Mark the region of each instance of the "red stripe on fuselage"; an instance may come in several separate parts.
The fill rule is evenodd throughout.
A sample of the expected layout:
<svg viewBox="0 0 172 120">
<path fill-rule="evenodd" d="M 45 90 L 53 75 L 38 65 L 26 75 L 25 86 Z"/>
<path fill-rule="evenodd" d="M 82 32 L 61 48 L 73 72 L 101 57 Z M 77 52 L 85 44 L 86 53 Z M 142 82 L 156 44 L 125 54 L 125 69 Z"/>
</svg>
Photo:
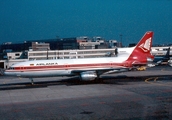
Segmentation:
<svg viewBox="0 0 172 120">
<path fill-rule="evenodd" d="M 120 63 L 101 63 L 97 64 L 75 64 L 65 65 L 61 65 L 45 66 L 30 66 L 14 67 L 14 69 L 12 70 L 10 69 L 6 71 L 12 72 L 17 71 L 39 71 L 54 70 L 72 70 L 87 69 L 92 69 L 96 68 L 94 69 L 101 68 L 110 68 L 108 67 L 116 68 L 124 66 L 125 68 L 124 64 Z"/>
</svg>

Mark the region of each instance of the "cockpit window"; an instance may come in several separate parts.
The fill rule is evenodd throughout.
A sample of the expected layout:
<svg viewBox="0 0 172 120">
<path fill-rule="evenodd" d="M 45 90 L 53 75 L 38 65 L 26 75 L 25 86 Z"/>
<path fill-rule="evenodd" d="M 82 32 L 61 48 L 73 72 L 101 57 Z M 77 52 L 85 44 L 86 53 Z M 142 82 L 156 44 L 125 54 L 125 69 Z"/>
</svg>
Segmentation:
<svg viewBox="0 0 172 120">
<path fill-rule="evenodd" d="M 14 70 L 14 67 L 9 67 L 9 70 Z"/>
</svg>

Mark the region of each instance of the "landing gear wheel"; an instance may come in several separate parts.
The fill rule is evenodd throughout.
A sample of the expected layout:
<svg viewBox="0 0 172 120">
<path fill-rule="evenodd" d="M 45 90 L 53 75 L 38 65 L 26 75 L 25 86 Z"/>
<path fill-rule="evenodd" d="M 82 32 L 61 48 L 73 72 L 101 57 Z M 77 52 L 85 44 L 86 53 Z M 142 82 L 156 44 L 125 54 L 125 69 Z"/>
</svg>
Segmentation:
<svg viewBox="0 0 172 120">
<path fill-rule="evenodd" d="M 33 78 L 28 78 L 31 80 L 31 84 L 34 85 L 34 83 Z"/>
</svg>

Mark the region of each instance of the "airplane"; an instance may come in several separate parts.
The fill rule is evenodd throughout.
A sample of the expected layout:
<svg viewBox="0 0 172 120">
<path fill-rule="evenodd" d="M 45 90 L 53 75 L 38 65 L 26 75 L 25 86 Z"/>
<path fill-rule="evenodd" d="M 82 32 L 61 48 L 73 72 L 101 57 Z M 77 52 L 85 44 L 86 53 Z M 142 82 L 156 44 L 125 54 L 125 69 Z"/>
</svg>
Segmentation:
<svg viewBox="0 0 172 120">
<path fill-rule="evenodd" d="M 170 56 L 170 46 L 167 50 L 166 55 L 164 56 L 154 56 L 154 59 L 152 63 L 150 64 L 147 65 L 150 66 L 150 67 L 153 66 L 161 65 L 165 65 L 169 64 Z"/>
<path fill-rule="evenodd" d="M 161 56 L 155 56 L 153 62 L 155 62 L 159 65 L 167 64 L 168 62 L 169 59 L 170 61 L 170 47 L 169 47 L 165 56 L 159 57 Z"/>
<path fill-rule="evenodd" d="M 4 75 L 13 76 L 25 77 L 30 79 L 32 84 L 34 84 L 33 78 L 40 77 L 45 77 L 66 76 L 79 76 L 79 77 L 81 81 L 85 81 L 98 80 L 100 76 L 101 75 L 113 71 L 117 72 L 121 72 L 125 70 L 128 71 L 134 67 L 146 66 L 149 61 L 153 61 L 154 57 L 150 52 L 151 50 L 152 44 L 153 32 L 151 31 L 147 31 L 135 47 L 130 47 L 132 48 L 128 49 L 128 55 L 127 53 L 123 54 L 118 54 L 118 56 L 112 57 L 91 58 L 70 59 L 64 59 L 44 60 L 36 60 L 17 63 L 11 66 L 6 70 L 5 69 Z"/>
</svg>

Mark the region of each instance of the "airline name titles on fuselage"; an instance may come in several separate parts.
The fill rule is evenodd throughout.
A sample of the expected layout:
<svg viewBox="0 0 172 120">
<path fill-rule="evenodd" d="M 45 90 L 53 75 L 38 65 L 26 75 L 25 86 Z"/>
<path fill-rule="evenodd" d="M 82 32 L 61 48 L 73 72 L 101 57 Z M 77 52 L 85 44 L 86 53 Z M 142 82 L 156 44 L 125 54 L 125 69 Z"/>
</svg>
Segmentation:
<svg viewBox="0 0 172 120">
<path fill-rule="evenodd" d="M 58 65 L 58 63 L 37 63 L 36 66 L 40 66 L 51 65 Z"/>
</svg>

